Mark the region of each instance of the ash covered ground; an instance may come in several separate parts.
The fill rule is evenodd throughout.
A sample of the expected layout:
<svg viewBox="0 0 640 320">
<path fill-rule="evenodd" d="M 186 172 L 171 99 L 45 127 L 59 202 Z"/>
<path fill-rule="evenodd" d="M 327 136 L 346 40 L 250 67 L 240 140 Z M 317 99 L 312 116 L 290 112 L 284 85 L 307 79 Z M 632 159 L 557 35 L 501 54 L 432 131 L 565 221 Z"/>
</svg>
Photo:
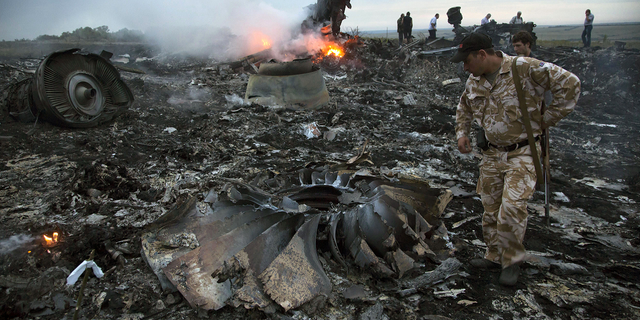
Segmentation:
<svg viewBox="0 0 640 320">
<path fill-rule="evenodd" d="M 530 218 L 524 245 L 536 258 L 527 263 L 515 288 L 497 285 L 499 272 L 474 270 L 466 262 L 483 254 L 481 224 L 482 206 L 475 192 L 478 156 L 459 154 L 455 140 L 455 108 L 467 77 L 445 56 L 418 57 L 418 50 L 398 52 L 390 45 L 371 38 L 337 69 L 324 75 L 331 99 L 329 105 L 316 111 L 293 110 L 276 106 L 246 105 L 233 97 L 244 97 L 250 70 L 236 71 L 210 60 L 158 54 L 144 48 L 104 48 L 117 54 L 130 54 L 128 66 L 146 71 L 144 75 L 120 72 L 135 97 L 134 105 L 109 122 L 90 129 L 64 129 L 41 121 L 35 124 L 16 122 L 3 111 L 0 126 L 0 317 L 5 318 L 72 319 L 80 283 L 65 287 L 66 276 L 96 249 L 95 261 L 105 273 L 104 278 L 89 277 L 79 317 L 87 319 L 493 319 L 637 319 L 640 315 L 640 221 L 638 206 L 640 199 L 640 115 L 640 55 L 637 50 L 541 48 L 537 56 L 574 72 L 582 81 L 582 94 L 576 110 L 551 131 L 551 226 L 545 225 L 542 193 L 537 192 L 529 205 Z M 163 292 L 155 275 L 140 255 L 140 237 L 147 226 L 179 202 L 196 195 L 201 202 L 210 190 L 219 190 L 229 179 L 251 184 L 273 174 L 294 174 L 303 167 L 344 162 L 360 153 L 365 145 L 371 162 L 360 166 L 428 179 L 432 186 L 450 188 L 455 195 L 442 215 L 453 246 L 449 254 L 464 263 L 460 270 L 444 280 L 416 290 L 400 290 L 398 283 L 436 269 L 437 265 L 424 261 L 400 280 L 380 279 L 352 265 L 347 270 L 324 254 L 323 267 L 332 280 L 333 292 L 319 309 L 302 308 L 270 314 L 228 306 L 216 311 L 195 310 L 176 292 Z M 5 59 L 0 65 L 0 87 L 31 76 L 40 59 Z M 48 249 L 42 245 L 42 235 L 59 231 L 60 243 Z M 121 264 L 108 253 L 105 242 L 123 252 L 127 263 Z M 303 128 L 315 122 L 323 136 L 307 138 Z M 442 81 L 462 77 L 462 82 L 443 86 Z"/>
</svg>

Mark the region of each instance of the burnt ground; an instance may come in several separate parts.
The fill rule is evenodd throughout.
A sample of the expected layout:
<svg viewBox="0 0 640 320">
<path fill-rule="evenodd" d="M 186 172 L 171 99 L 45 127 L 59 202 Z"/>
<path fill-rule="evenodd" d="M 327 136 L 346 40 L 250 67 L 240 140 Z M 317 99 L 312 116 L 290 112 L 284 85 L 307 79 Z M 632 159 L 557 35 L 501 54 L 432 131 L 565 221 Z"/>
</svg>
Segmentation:
<svg viewBox="0 0 640 320">
<path fill-rule="evenodd" d="M 244 96 L 249 72 L 237 72 L 206 59 L 197 59 L 110 48 L 114 53 L 154 59 L 126 65 L 146 71 L 146 75 L 120 72 L 136 98 L 133 106 L 108 123 L 89 129 L 67 129 L 40 122 L 34 125 L 13 121 L 3 110 L 0 126 L 0 318 L 71 319 L 81 282 L 69 288 L 64 285 L 68 273 L 96 250 L 95 262 L 107 273 L 102 279 L 88 278 L 80 318 L 111 319 L 265 319 L 637 319 L 640 315 L 640 219 L 637 206 L 640 201 L 640 102 L 640 53 L 607 49 L 542 48 L 539 57 L 569 69 L 581 78 L 583 93 L 575 111 L 551 131 L 552 175 L 551 226 L 547 226 L 543 217 L 543 193 L 537 192 L 530 204 L 530 220 L 524 244 L 536 258 L 525 264 L 520 280 L 513 289 L 496 284 L 500 272 L 475 270 L 466 263 L 483 252 L 480 219 L 483 207 L 474 192 L 479 158 L 457 152 L 454 133 L 455 109 L 464 81 L 443 87 L 442 81 L 460 76 L 459 66 L 449 63 L 446 57 L 424 57 L 395 51 L 376 40 L 368 40 L 343 66 L 325 77 L 331 100 L 329 105 L 317 111 L 292 110 L 276 106 L 244 105 L 227 101 L 232 95 Z M 364 270 L 340 268 L 327 254 L 324 265 L 335 286 L 332 294 L 321 310 L 302 309 L 272 314 L 228 306 L 216 311 L 193 310 L 178 293 L 163 292 L 157 279 L 140 255 L 140 236 L 149 224 L 179 201 L 219 189 L 229 178 L 249 183 L 266 175 L 294 173 L 307 165 L 343 162 L 358 154 L 366 141 L 372 166 L 428 179 L 433 186 L 451 188 L 455 195 L 443 215 L 453 247 L 450 254 L 464 263 L 461 271 L 432 286 L 402 293 L 396 281 L 377 279 Z M 11 60 L 0 63 L 0 87 L 30 76 L 40 60 Z M 322 132 L 335 132 L 334 140 L 305 137 L 302 127 L 315 122 Z M 104 248 L 107 240 L 124 253 L 127 262 L 121 266 Z M 48 248 L 43 246 L 41 235 L 60 232 L 60 243 Z M 405 281 L 437 267 L 432 263 L 422 262 L 421 266 L 403 277 Z M 365 292 L 347 299 L 342 291 L 359 284 Z"/>
</svg>

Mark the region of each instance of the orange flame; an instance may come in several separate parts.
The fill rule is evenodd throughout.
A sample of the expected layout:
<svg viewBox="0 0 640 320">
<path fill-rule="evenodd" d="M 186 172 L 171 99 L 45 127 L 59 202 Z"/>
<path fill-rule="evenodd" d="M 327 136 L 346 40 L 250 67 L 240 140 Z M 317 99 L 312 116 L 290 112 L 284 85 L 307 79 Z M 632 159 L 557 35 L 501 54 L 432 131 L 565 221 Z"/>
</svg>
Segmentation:
<svg viewBox="0 0 640 320">
<path fill-rule="evenodd" d="M 58 241 L 58 236 L 59 236 L 58 232 L 54 232 L 51 237 L 46 236 L 48 235 L 43 235 L 43 237 L 45 241 L 45 245 L 48 246 L 54 246 Z"/>
<path fill-rule="evenodd" d="M 255 30 L 248 34 L 247 42 L 248 47 L 247 49 L 249 53 L 256 53 L 256 52 L 271 48 L 273 44 L 271 37 L 258 30 Z"/>
<path fill-rule="evenodd" d="M 265 38 L 261 39 L 264 49 L 265 48 L 270 48 L 271 46 L 271 44 L 269 40 Z"/>
<path fill-rule="evenodd" d="M 323 49 L 323 51 L 325 54 L 325 56 L 333 55 L 337 57 L 343 57 L 344 55 L 344 51 L 339 47 L 337 45 L 329 44 L 328 46 Z"/>
</svg>

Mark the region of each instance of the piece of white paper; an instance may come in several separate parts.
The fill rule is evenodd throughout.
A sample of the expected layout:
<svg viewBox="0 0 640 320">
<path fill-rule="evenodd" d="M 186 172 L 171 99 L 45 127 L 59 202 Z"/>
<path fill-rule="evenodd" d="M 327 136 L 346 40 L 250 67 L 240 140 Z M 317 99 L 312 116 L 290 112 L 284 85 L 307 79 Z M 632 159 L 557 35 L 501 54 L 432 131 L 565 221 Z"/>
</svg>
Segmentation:
<svg viewBox="0 0 640 320">
<path fill-rule="evenodd" d="M 92 268 L 94 274 L 97 278 L 101 278 L 104 274 L 99 266 L 93 261 L 84 260 L 76 269 L 73 270 L 67 278 L 67 285 L 71 286 L 75 284 L 80 276 L 88 268 Z"/>
</svg>

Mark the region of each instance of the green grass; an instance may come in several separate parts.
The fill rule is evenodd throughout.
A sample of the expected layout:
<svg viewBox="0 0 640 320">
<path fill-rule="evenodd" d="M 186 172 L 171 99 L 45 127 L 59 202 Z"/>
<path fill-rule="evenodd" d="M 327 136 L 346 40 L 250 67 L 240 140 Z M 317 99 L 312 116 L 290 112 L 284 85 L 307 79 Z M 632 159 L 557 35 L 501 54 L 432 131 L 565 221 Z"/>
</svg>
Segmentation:
<svg viewBox="0 0 640 320">
<path fill-rule="evenodd" d="M 559 46 L 570 47 L 582 47 L 583 45 L 582 41 L 562 40 L 543 40 L 537 39 L 537 45 L 544 47 L 555 47 Z M 591 46 L 594 47 L 598 46 L 604 48 L 613 47 L 615 41 L 610 40 L 598 41 L 592 38 Z M 640 41 L 626 41 L 625 49 L 640 49 Z"/>
</svg>

